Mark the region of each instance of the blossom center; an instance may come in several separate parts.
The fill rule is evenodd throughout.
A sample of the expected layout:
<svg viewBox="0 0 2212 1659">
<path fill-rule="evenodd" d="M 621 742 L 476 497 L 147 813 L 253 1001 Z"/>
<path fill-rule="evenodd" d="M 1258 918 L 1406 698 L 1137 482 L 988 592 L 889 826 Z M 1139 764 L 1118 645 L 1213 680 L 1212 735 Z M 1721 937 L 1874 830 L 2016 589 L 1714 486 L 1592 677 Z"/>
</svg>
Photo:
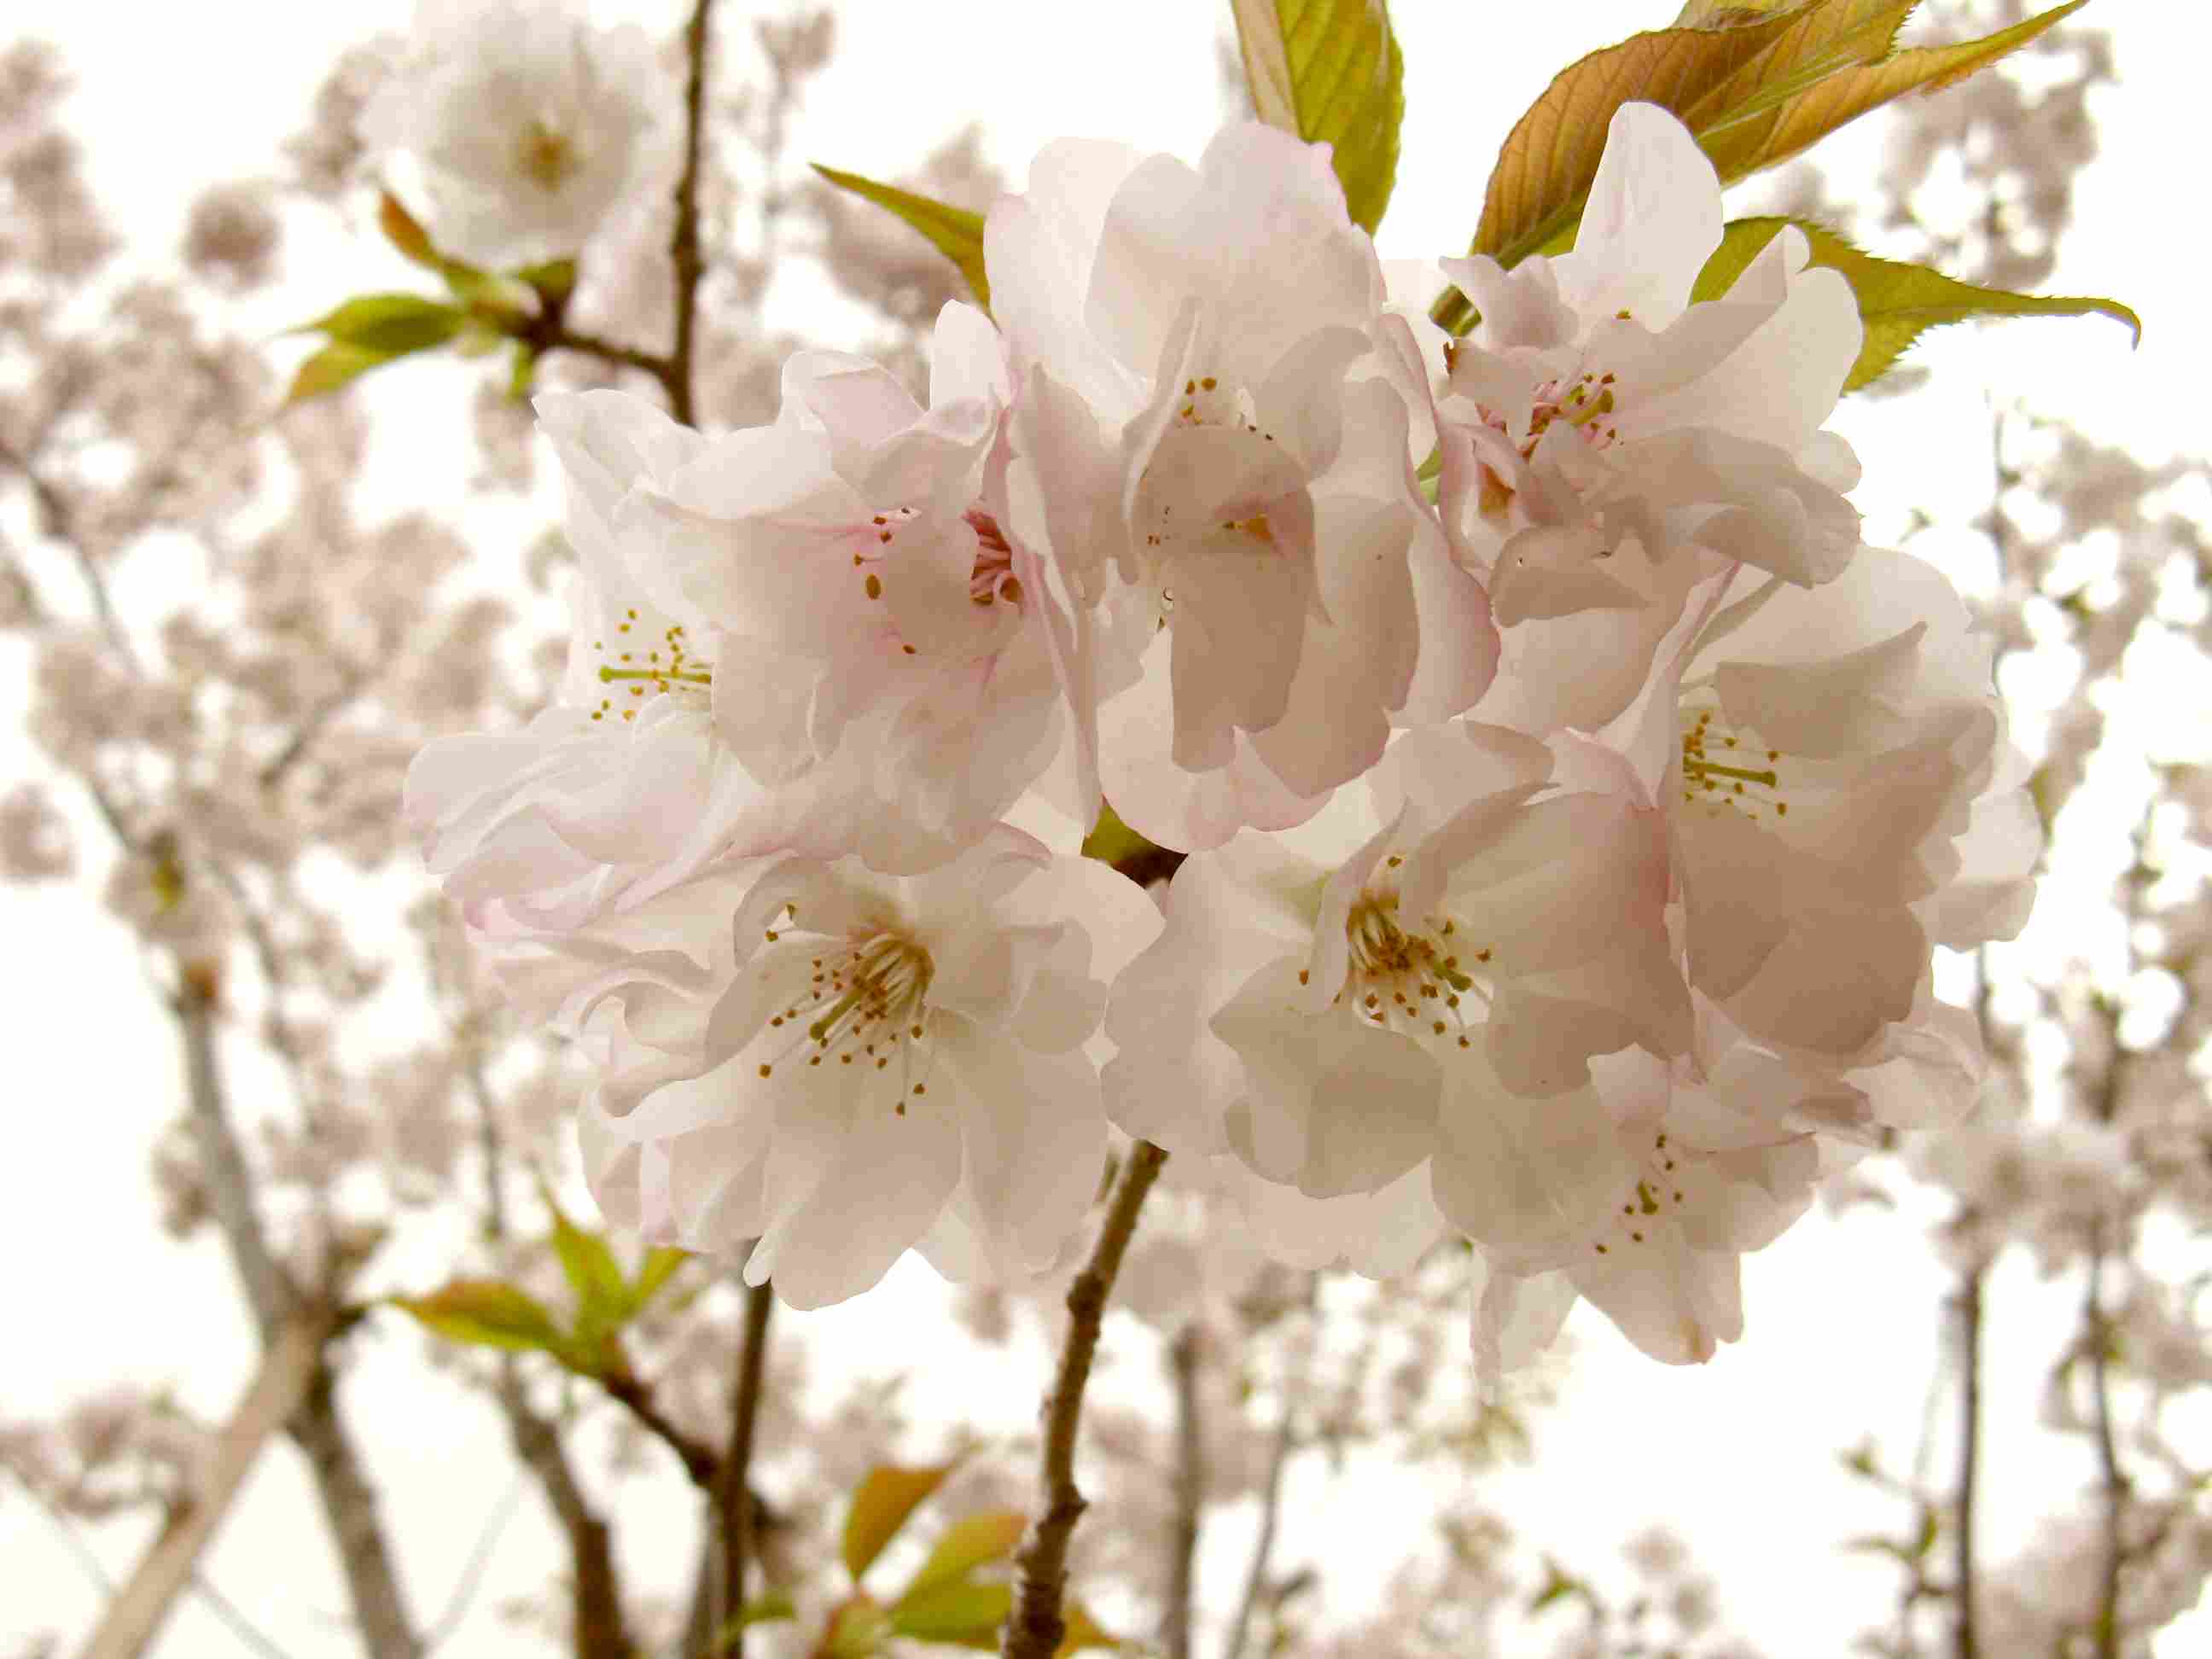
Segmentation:
<svg viewBox="0 0 2212 1659">
<path fill-rule="evenodd" d="M 1491 994 L 1467 969 L 1490 963 L 1495 952 L 1488 946 L 1468 951 L 1462 943 L 1460 921 L 1449 915 L 1431 916 L 1418 928 L 1401 921 L 1399 894 L 1391 887 L 1366 888 L 1347 912 L 1346 927 L 1351 957 L 1345 983 L 1333 1000 L 1333 1006 L 1351 1007 L 1358 1019 L 1376 1028 L 1399 1030 L 1424 1041 L 1452 1036 L 1460 1048 L 1471 1047 L 1462 998 L 1471 994 L 1486 1006 Z M 1403 860 L 1394 854 L 1387 866 L 1395 869 Z"/>
<path fill-rule="evenodd" d="M 1775 763 L 1783 759 L 1782 750 L 1752 747 L 1723 722 L 1717 722 L 1715 709 L 1708 708 L 1694 712 L 1684 708 L 1681 717 L 1680 759 L 1683 800 L 1726 807 L 1756 820 L 1766 808 L 1777 817 L 1787 817 L 1790 804 L 1782 793 L 1782 776 Z"/>
<path fill-rule="evenodd" d="M 803 1052 L 806 1066 L 855 1066 L 871 1077 L 898 1065 L 894 1113 L 904 1115 L 906 1096 L 925 1094 L 926 1084 L 914 1080 L 916 1068 L 927 1072 L 927 994 L 934 967 L 928 950 L 902 931 L 882 929 L 852 937 L 811 958 L 806 988 L 768 1021 L 770 1028 L 797 1027 L 783 1051 L 757 1068 L 763 1079 Z M 773 944 L 782 935 L 773 927 L 764 935 Z M 796 907 L 786 906 L 787 920 L 796 922 Z"/>
<path fill-rule="evenodd" d="M 556 191 L 581 167 L 581 161 L 568 136 L 539 118 L 532 119 L 525 129 L 517 153 L 517 162 L 524 176 L 549 192 Z"/>
<path fill-rule="evenodd" d="M 711 665 L 691 656 L 683 625 L 672 624 L 664 629 L 658 647 L 636 632 L 641 625 L 639 611 L 628 607 L 617 625 L 612 661 L 603 660 L 596 673 L 600 684 L 613 688 L 591 714 L 595 722 L 617 712 L 623 721 L 634 720 L 639 708 L 647 697 L 674 694 L 696 702 L 711 684 Z M 594 640 L 592 648 L 604 658 L 610 654 L 605 640 Z"/>
<path fill-rule="evenodd" d="M 1012 549 L 994 516 L 979 507 L 971 507 L 963 518 L 977 536 L 977 549 L 970 580 L 970 600 L 981 606 L 1002 600 L 1018 606 L 1024 596 L 1020 583 L 1012 572 Z"/>
</svg>

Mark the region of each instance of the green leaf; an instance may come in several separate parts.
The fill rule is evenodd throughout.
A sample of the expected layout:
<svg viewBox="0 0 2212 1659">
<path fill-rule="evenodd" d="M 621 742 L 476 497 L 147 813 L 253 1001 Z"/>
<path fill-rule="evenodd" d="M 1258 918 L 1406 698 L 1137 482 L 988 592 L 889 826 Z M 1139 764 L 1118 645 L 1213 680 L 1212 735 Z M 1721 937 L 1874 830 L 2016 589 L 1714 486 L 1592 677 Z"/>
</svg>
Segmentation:
<svg viewBox="0 0 2212 1659">
<path fill-rule="evenodd" d="M 1948 46 L 1895 52 L 1895 35 L 1917 0 L 1802 0 L 1788 7 L 1765 3 L 1727 6 L 1692 1 L 1675 27 L 1643 33 L 1583 58 L 1559 74 L 1510 132 L 1494 167 L 1471 252 L 1490 255 L 1509 267 L 1534 254 L 1555 254 L 1571 248 L 1614 112 L 1627 101 L 1649 101 L 1671 111 L 1696 136 L 1725 184 L 1786 160 L 1856 116 L 1914 89 L 1936 90 L 2025 45 L 2085 3 L 2076 0 L 1982 39 Z M 1453 290 L 1439 300 L 1431 314 L 1445 327 L 1463 331 L 1474 316 L 1464 296 Z"/>
<path fill-rule="evenodd" d="M 322 317 L 290 331 L 295 333 L 321 331 L 333 341 L 378 354 L 380 361 L 442 344 L 459 331 L 467 320 L 464 313 L 453 307 L 407 294 L 390 293 L 364 295 L 349 300 Z"/>
<path fill-rule="evenodd" d="M 1911 91 L 1937 91 L 2027 45 L 2087 3 L 2087 0 L 2068 0 L 2065 3 L 1984 37 L 1957 44 L 1882 53 L 1876 60 L 1841 66 L 1788 98 L 1771 102 L 1747 98 L 1693 125 L 1702 145 L 1726 183 L 1790 159 L 1819 139 L 1857 117 Z M 1899 23 L 1910 5 L 1896 5 Z"/>
<path fill-rule="evenodd" d="M 365 372 L 391 360 L 390 356 L 342 343 L 328 343 L 301 363 L 283 400 L 287 406 L 337 389 Z"/>
<path fill-rule="evenodd" d="M 1491 255 L 1509 267 L 1573 229 L 1603 153 L 1609 121 L 1621 105 L 1641 99 L 1680 113 L 1754 60 L 1791 25 L 1785 13 L 1724 30 L 1674 28 L 1644 33 L 1584 57 L 1560 72 L 1511 130 L 1493 167 L 1470 252 Z"/>
<path fill-rule="evenodd" d="M 2099 313 L 2127 325 L 2139 343 L 2142 323 L 2131 309 L 2112 299 L 2022 295 L 1958 282 L 1930 269 L 1866 255 L 1838 234 L 1807 221 L 1761 217 L 1732 222 L 1692 290 L 1693 301 L 1719 298 L 1785 223 L 1794 223 L 1809 239 L 1812 264 L 1838 270 L 1851 285 L 1866 331 L 1861 351 L 1844 383 L 1844 391 L 1858 390 L 1887 373 L 1919 335 L 1932 327 L 1978 318 L 2031 315 L 2076 316 Z"/>
<path fill-rule="evenodd" d="M 545 1308 L 519 1288 L 499 1280 L 456 1279 L 426 1297 L 390 1297 L 391 1304 L 409 1313 L 434 1333 L 454 1341 L 522 1351 L 557 1351 L 567 1339 Z"/>
<path fill-rule="evenodd" d="M 983 258 L 982 216 L 855 174 L 815 164 L 813 169 L 829 182 L 884 208 L 921 233 L 962 271 L 979 307 L 988 312 L 989 293 Z"/>
<path fill-rule="evenodd" d="M 691 1253 L 674 1247 L 653 1247 L 646 1254 L 629 1295 L 633 1310 L 641 1310 L 651 1302 L 678 1269 L 691 1259 Z"/>
<path fill-rule="evenodd" d="M 817 1651 L 819 1659 L 868 1659 L 882 1649 L 891 1631 L 885 1612 L 864 1596 L 857 1595 L 833 1612 Z"/>
<path fill-rule="evenodd" d="M 1800 0 L 1688 0 L 1675 20 L 1675 27 L 1691 27 L 1711 29 L 1735 27 L 1793 7 Z"/>
<path fill-rule="evenodd" d="M 720 1654 L 733 1647 L 743 1631 L 757 1624 L 789 1620 L 797 1618 L 797 1607 L 788 1592 L 775 1589 L 747 1602 L 734 1616 L 725 1622 L 709 1638 L 703 1653 L 709 1657 Z"/>
<path fill-rule="evenodd" d="M 517 269 L 513 274 L 514 277 L 533 289 L 544 299 L 553 301 L 565 299 L 574 289 L 577 275 L 576 259 L 570 256 Z"/>
<path fill-rule="evenodd" d="M 1025 1525 L 1025 1517 L 1018 1511 L 998 1510 L 964 1517 L 946 1528 L 903 1592 L 899 1605 L 904 1605 L 945 1585 L 965 1578 L 975 1567 L 1009 1557 L 1018 1543 Z"/>
<path fill-rule="evenodd" d="M 891 1540 L 915 1508 L 930 1496 L 957 1466 L 953 1462 L 934 1466 L 915 1467 L 881 1465 L 871 1469 L 854 1494 L 842 1538 L 842 1559 L 856 1585 L 883 1548 Z"/>
<path fill-rule="evenodd" d="M 631 1310 L 632 1298 L 629 1280 L 606 1240 L 577 1227 L 555 1202 L 549 1190 L 541 1187 L 541 1194 L 553 1218 L 552 1246 L 579 1305 L 579 1326 L 597 1322 L 607 1328 L 621 1324 Z"/>
<path fill-rule="evenodd" d="M 516 341 L 511 358 L 507 396 L 510 402 L 521 403 L 528 398 L 533 388 L 536 355 L 526 342 Z"/>
<path fill-rule="evenodd" d="M 427 231 L 397 198 L 386 190 L 380 194 L 379 222 L 387 239 L 404 257 L 426 268 L 439 271 L 447 262 L 434 246 Z"/>
<path fill-rule="evenodd" d="M 942 1583 L 921 1595 L 909 1595 L 890 1611 L 890 1630 L 898 1634 L 929 1641 L 996 1649 L 996 1632 L 1012 1608 L 1012 1586 L 1003 1583 L 979 1583 L 964 1580 Z"/>
<path fill-rule="evenodd" d="M 1404 109 L 1402 55 L 1392 33 L 1385 0 L 1231 0 L 1253 106 L 1262 120 L 1303 139 L 1332 144 L 1332 164 L 1353 221 L 1372 232 L 1383 217 L 1394 185 Z"/>
</svg>

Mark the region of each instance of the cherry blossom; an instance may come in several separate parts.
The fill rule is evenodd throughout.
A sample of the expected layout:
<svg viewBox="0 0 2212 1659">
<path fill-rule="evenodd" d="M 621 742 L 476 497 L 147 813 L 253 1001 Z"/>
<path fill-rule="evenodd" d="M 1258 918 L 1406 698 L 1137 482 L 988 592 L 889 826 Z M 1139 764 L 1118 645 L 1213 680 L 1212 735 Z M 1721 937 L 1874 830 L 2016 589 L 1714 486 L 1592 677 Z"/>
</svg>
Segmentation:
<svg viewBox="0 0 2212 1659">
<path fill-rule="evenodd" d="M 1670 1056 L 1689 1042 L 1689 1005 L 1665 931 L 1665 840 L 1657 814 L 1619 794 L 1550 788 L 1553 757 L 1543 744 L 1496 728 L 1460 726 L 1407 734 L 1368 789 L 1344 792 L 1326 814 L 1289 833 L 1248 832 L 1183 864 L 1167 897 L 1167 929 L 1116 986 L 1106 1027 L 1121 1050 L 1107 1069 L 1108 1108 L 1121 1127 L 1197 1155 L 1232 1152 L 1262 1176 L 1315 1199 L 1380 1191 L 1429 1161 L 1436 1205 L 1457 1229 L 1479 1241 L 1547 1241 L 1609 1205 L 1623 1164 L 1592 1078 L 1593 1057 L 1632 1048 Z"/>
<path fill-rule="evenodd" d="M 1006 528 L 999 483 L 1008 387 L 1002 347 L 988 319 L 957 302 L 944 308 L 932 343 L 932 407 L 924 412 L 886 371 L 864 360 L 830 352 L 802 352 L 785 365 L 783 410 L 776 423 L 697 441 L 681 465 L 638 475 L 613 514 L 626 556 L 667 606 L 694 610 L 718 629 L 719 648 L 744 672 L 714 683 L 715 730 L 757 776 L 781 783 L 831 767 L 811 787 L 844 804 L 838 810 L 878 866 L 915 867 L 945 858 L 1007 811 L 1048 766 L 1064 742 L 1066 699 L 1045 615 L 1051 600 L 1030 550 Z M 623 412 L 633 428 L 649 429 L 666 418 L 635 400 Z M 1085 803 L 1069 799 L 1066 810 L 1089 821 Z"/>
<path fill-rule="evenodd" d="M 1686 128 L 1656 105 L 1626 103 L 1616 112 L 1572 252 L 1504 268 L 1485 255 L 1444 261 L 1442 269 L 1482 313 L 1476 330 L 1445 349 L 1450 369 L 1439 408 L 1443 518 L 1461 562 L 1483 574 L 1504 634 L 1504 669 L 1483 714 L 1534 730 L 1600 725 L 1628 702 L 1694 581 L 1736 560 L 1809 586 L 1833 579 L 1857 545 L 1857 514 L 1841 494 L 1857 482 L 1857 465 L 1842 440 L 1821 429 L 1860 348 L 1862 328 L 1849 285 L 1833 270 L 1807 268 L 1808 246 L 1794 227 L 1775 236 L 1719 299 L 1692 303 L 1692 287 L 1723 234 L 1719 179 Z"/>
<path fill-rule="evenodd" d="M 418 0 L 408 58 L 362 115 L 362 131 L 374 147 L 410 153 L 420 165 L 432 205 L 432 230 L 442 247 L 488 266 L 511 266 L 576 255 L 609 216 L 656 188 L 658 170 L 671 158 L 657 114 L 672 98 L 645 33 L 635 25 L 595 30 L 577 0 Z"/>
<path fill-rule="evenodd" d="M 603 1206 L 655 1237 L 720 1251 L 757 1236 L 746 1272 L 796 1307 L 823 1305 L 867 1289 L 910 1247 L 952 1275 L 1044 1269 L 1082 1219 L 1107 1150 L 1093 1041 L 1109 981 L 1159 927 L 1158 911 L 1135 884 L 1098 863 L 1057 855 L 1019 831 L 1003 828 L 936 871 L 886 877 L 852 860 L 769 857 L 706 875 L 695 890 L 665 895 L 654 923 L 625 918 L 624 943 L 589 984 L 567 987 L 567 1014 L 607 1055 L 584 1121 L 586 1154 Z"/>
<path fill-rule="evenodd" d="M 1113 648 L 1139 651 L 1130 690 L 1101 696 L 1097 760 L 1108 798 L 1127 822 L 1164 846 L 1218 846 L 1241 826 L 1287 827 L 1378 758 L 1424 649 L 1460 666 L 1429 678 L 1461 694 L 1431 718 L 1457 712 L 1486 684 L 1495 651 L 1480 587 L 1454 568 L 1414 478 L 1403 321 L 1384 317 L 1382 278 L 1370 240 L 1348 218 L 1325 151 L 1255 124 L 1221 132 L 1194 169 L 1171 157 L 1071 141 L 1048 146 L 1032 166 L 1029 191 L 996 203 L 985 226 L 994 305 L 1023 374 L 1024 413 L 1014 429 L 1017 467 L 1043 477 L 1030 523 L 1069 591 L 1104 616 L 1080 620 L 1074 648 L 1088 659 Z"/>
</svg>

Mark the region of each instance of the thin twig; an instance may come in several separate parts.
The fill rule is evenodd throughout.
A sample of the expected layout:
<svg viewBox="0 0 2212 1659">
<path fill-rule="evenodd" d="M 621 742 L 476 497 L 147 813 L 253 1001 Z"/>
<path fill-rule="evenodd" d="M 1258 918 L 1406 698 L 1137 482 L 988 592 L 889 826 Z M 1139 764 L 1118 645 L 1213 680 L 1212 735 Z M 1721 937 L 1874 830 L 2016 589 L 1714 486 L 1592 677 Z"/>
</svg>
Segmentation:
<svg viewBox="0 0 2212 1659">
<path fill-rule="evenodd" d="M 105 1610 L 98 1627 L 83 1650 L 83 1659 L 137 1659 L 154 1644 L 178 1596 L 193 1580 L 198 1559 L 271 1435 L 298 1410 L 320 1368 L 322 1347 L 332 1323 L 329 1311 L 305 1306 L 267 1340 L 261 1368 L 216 1441 L 206 1468 L 191 1493 L 175 1508 L 127 1581 Z"/>
<path fill-rule="evenodd" d="M 1954 1659 L 1978 1659 L 1976 1620 L 1977 1587 L 1975 1537 L 1980 1447 L 1983 1269 L 1978 1265 L 1963 1275 L 1958 1294 L 1960 1386 L 1960 1433 L 1953 1544 L 1954 1595 L 1957 1602 L 1953 1647 Z"/>
<path fill-rule="evenodd" d="M 79 533 L 73 507 L 58 487 L 36 469 L 35 458 L 21 455 L 4 445 L 0 445 L 0 463 L 21 475 L 36 506 L 42 532 L 65 549 L 82 577 L 103 635 L 125 665 L 136 672 L 142 667 L 137 653 L 122 623 L 106 578 Z"/>
<path fill-rule="evenodd" d="M 240 1641 L 265 1659 L 290 1659 L 286 1650 L 252 1623 L 246 1614 L 205 1577 L 195 1574 L 192 1580 L 192 1589 Z"/>
<path fill-rule="evenodd" d="M 435 1652 L 457 1630 L 472 1602 L 497 1545 L 519 1504 L 523 1490 L 523 1478 L 518 1475 L 509 1482 L 508 1487 L 481 1528 L 447 1601 L 425 1636 L 425 1656 Z"/>
<path fill-rule="evenodd" d="M 689 1480 L 704 1492 L 715 1491 L 717 1473 L 723 1462 L 709 1447 L 689 1435 L 659 1410 L 649 1385 L 626 1369 L 599 1378 L 607 1395 L 627 1408 L 638 1423 L 669 1447 L 681 1460 Z"/>
<path fill-rule="evenodd" d="M 1072 1283 L 1066 1299 L 1071 1321 L 1053 1385 L 1042 1406 L 1043 1433 L 1040 1462 L 1041 1512 L 1031 1521 L 1016 1557 L 1015 1601 L 1001 1637 L 1001 1659 L 1051 1659 L 1066 1637 L 1063 1610 L 1068 1541 L 1086 1504 L 1074 1481 L 1073 1460 L 1083 1397 L 1098 1341 L 1104 1307 L 1136 1224 L 1139 1209 L 1168 1153 L 1150 1141 L 1137 1142 L 1115 1192 L 1090 1261 Z"/>
<path fill-rule="evenodd" d="M 617 366 L 630 368 L 650 374 L 667 389 L 673 402 L 672 359 L 571 328 L 562 322 L 532 333 L 529 338 L 536 350 L 564 349 L 596 357 Z"/>
<path fill-rule="evenodd" d="M 184 1037 L 191 1119 L 211 1205 L 264 1342 L 272 1345 L 299 1297 L 277 1264 L 254 1204 L 249 1172 L 229 1117 L 216 1048 L 216 989 L 210 975 L 185 971 L 172 1007 Z M 319 1370 L 289 1426 L 294 1437 L 306 1453 L 346 1577 L 356 1619 L 372 1659 L 420 1659 L 421 1644 L 407 1612 L 372 1487 L 337 1413 L 328 1370 Z"/>
<path fill-rule="evenodd" d="M 674 278 L 674 337 L 665 380 L 673 418 L 686 425 L 695 424 L 692 380 L 698 291 L 704 267 L 700 248 L 698 200 L 712 0 L 696 0 L 684 34 L 687 75 L 684 98 L 684 162 L 675 189 L 675 213 L 671 246 Z"/>
<path fill-rule="evenodd" d="M 1170 1345 L 1168 1356 L 1176 1401 L 1176 1446 L 1174 1524 L 1170 1534 L 1168 1589 L 1163 1613 L 1161 1639 L 1169 1659 L 1190 1659 L 1194 1568 L 1205 1485 L 1203 1434 L 1198 1384 L 1203 1344 L 1199 1325 L 1194 1319 L 1183 1326 Z"/>
<path fill-rule="evenodd" d="M 0 1461 L 0 1471 L 5 1471 L 44 1516 L 104 1600 L 113 1596 L 117 1586 L 88 1542 L 82 1535 L 72 1520 L 26 1476 L 3 1461 Z"/>
<path fill-rule="evenodd" d="M 2085 1334 L 2089 1346 L 2094 1412 L 2094 1428 L 2104 1498 L 2099 1602 L 2094 1632 L 2096 1659 L 2120 1659 L 2122 1648 L 2118 1614 L 2121 1573 L 2125 1557 L 2121 1528 L 2130 1485 L 2119 1465 L 2113 1431 L 2109 1367 L 2109 1330 L 2102 1304 L 2104 1269 L 2107 1260 L 2102 1220 L 2095 1224 L 2084 1304 Z"/>
<path fill-rule="evenodd" d="M 1243 1659 L 1253 1621 L 1265 1589 L 1278 1527 L 1283 1478 L 1289 1458 L 1295 1449 L 1295 1413 L 1287 1397 L 1282 1404 L 1262 1492 L 1260 1525 L 1239 1605 L 1230 1633 L 1224 1659 Z"/>
<path fill-rule="evenodd" d="M 731 1659 L 744 1659 L 744 1632 L 730 1625 L 745 1606 L 745 1577 L 754 1540 L 754 1509 L 749 1483 L 771 1313 L 774 1304 L 772 1285 L 766 1281 L 748 1288 L 745 1301 L 745 1322 L 733 1386 L 732 1437 L 714 1481 L 711 1523 L 720 1554 L 720 1571 L 709 1580 L 708 1632 Z"/>
<path fill-rule="evenodd" d="M 635 1650 L 626 1628 L 609 1528 L 592 1509 L 571 1468 L 554 1427 L 529 1407 L 517 1372 L 511 1366 L 503 1370 L 499 1396 L 517 1455 L 538 1480 L 570 1545 L 574 1567 L 573 1613 L 574 1650 L 580 1659 L 629 1659 Z"/>
</svg>

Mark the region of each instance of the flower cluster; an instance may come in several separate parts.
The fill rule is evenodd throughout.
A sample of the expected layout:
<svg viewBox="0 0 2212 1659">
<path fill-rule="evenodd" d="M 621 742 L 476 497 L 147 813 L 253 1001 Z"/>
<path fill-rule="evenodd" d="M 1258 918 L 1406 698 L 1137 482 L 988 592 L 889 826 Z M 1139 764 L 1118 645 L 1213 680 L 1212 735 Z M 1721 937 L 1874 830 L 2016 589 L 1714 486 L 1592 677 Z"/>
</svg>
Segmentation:
<svg viewBox="0 0 2212 1659">
<path fill-rule="evenodd" d="M 1573 252 L 1506 269 L 1480 257 L 1389 280 L 1319 148 L 1255 125 L 1224 130 L 1196 165 L 1097 143 L 1054 143 L 985 222 L 992 315 L 955 303 L 937 321 L 926 409 L 879 367 L 830 352 L 792 358 L 775 424 L 705 436 L 618 392 L 543 397 L 538 409 L 566 472 L 575 629 L 562 697 L 525 731 L 447 739 L 417 759 L 408 801 L 431 863 L 519 1003 L 574 1030 L 598 1062 L 580 1133 L 602 1206 L 650 1237 L 711 1250 L 758 1238 L 747 1273 L 805 1307 L 866 1289 L 908 1248 L 963 1279 L 1046 1268 L 1079 1225 L 1117 1128 L 1200 1166 L 1262 1247 L 1292 1262 L 1396 1272 L 1449 1234 L 1477 1251 L 1476 1356 L 1490 1375 L 1542 1346 L 1579 1296 L 1661 1360 L 1701 1361 L 1741 1330 L 1738 1262 L 1802 1212 L 1820 1176 L 1883 1136 L 1962 1112 L 1981 1074 L 1973 1021 L 1932 996 L 1930 951 L 2010 936 L 2024 922 L 2039 834 L 1990 681 L 1990 648 L 1940 574 L 1859 541 L 1851 452 L 1823 427 L 1862 343 L 1851 292 L 1785 229 L 1718 299 L 1690 300 L 1723 228 L 1715 172 L 1671 116 L 1638 104 L 1619 112 Z M 1103 804 L 1183 863 L 1159 901 L 1079 849 Z M 1422 308 L 1449 281 L 1481 313 L 1454 340 Z"/>
</svg>

